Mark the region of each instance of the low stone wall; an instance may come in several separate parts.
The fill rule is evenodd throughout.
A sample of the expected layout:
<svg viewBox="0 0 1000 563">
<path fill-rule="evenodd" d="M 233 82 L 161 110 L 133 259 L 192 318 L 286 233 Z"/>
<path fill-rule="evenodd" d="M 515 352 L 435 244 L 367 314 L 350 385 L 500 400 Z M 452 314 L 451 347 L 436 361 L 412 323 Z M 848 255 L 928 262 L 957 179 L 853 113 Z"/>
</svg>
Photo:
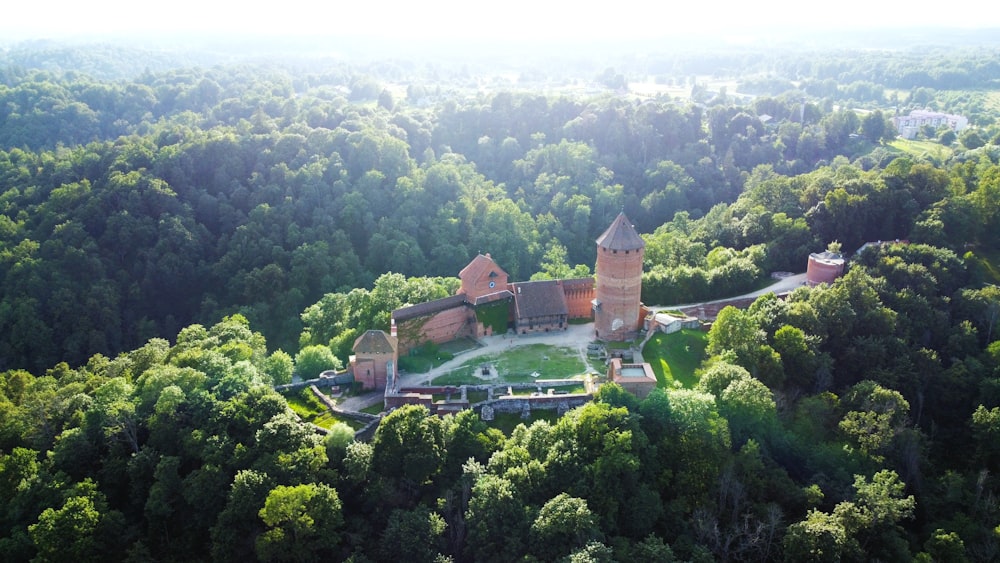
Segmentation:
<svg viewBox="0 0 1000 563">
<path fill-rule="evenodd" d="M 365 426 L 356 432 L 355 433 L 355 440 L 362 441 L 370 441 L 373 437 L 382 418 L 377 418 L 370 422 Z"/>
<path fill-rule="evenodd" d="M 291 390 L 299 390 L 311 386 L 328 387 L 332 387 L 340 385 L 350 385 L 354 380 L 353 376 L 345 371 L 330 376 L 320 377 L 281 385 L 276 385 L 273 387 L 275 391 L 280 392 Z"/>
<path fill-rule="evenodd" d="M 720 311 L 727 306 L 731 306 L 741 309 L 748 309 L 758 298 L 752 297 L 750 298 L 739 298 L 680 308 L 681 312 L 689 316 L 698 318 L 702 321 L 710 322 L 714 322 Z M 774 294 L 780 299 L 786 299 L 790 292 L 783 292 Z M 700 328 L 707 331 L 711 326 L 707 324 L 702 324 Z"/>
<path fill-rule="evenodd" d="M 570 385 L 581 385 L 585 384 L 584 380 L 576 379 L 542 379 L 532 382 L 510 383 L 487 383 L 471 385 L 453 386 L 444 386 L 432 387 L 428 386 L 408 387 L 400 389 L 400 393 L 423 394 L 435 394 L 456 393 L 460 392 L 462 387 L 470 391 L 488 391 L 491 389 L 504 389 L 508 388 L 517 389 L 528 389 L 558 387 Z"/>
<path fill-rule="evenodd" d="M 493 420 L 493 412 L 521 413 L 522 418 L 530 418 L 532 409 L 555 410 L 561 415 L 576 407 L 581 406 L 592 401 L 594 395 L 588 394 L 530 396 L 503 396 L 477 404 L 472 407 L 484 420 Z"/>
<path fill-rule="evenodd" d="M 414 392 L 401 392 L 399 393 L 386 394 L 384 397 L 384 406 L 386 410 L 389 410 L 410 404 L 417 404 L 424 405 L 431 409 L 433 402 L 433 395 Z"/>
</svg>

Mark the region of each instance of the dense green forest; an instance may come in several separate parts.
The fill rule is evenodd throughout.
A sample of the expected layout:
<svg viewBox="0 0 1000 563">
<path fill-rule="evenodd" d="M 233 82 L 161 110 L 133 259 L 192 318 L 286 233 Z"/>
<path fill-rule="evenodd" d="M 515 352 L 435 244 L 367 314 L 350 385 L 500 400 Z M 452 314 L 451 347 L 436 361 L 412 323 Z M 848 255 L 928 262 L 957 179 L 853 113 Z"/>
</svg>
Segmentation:
<svg viewBox="0 0 1000 563">
<path fill-rule="evenodd" d="M 514 79 L 479 67 L 386 60 L 355 64 L 305 59 L 264 64 L 138 53 L 106 45 L 91 51 L 28 44 L 0 52 L 0 369 L 0 549 L 4 560 L 396 560 L 402 554 L 420 561 L 761 561 L 991 561 L 1000 558 L 1000 341 L 996 324 L 1000 311 L 1000 53 L 985 49 L 675 54 L 624 59 L 614 66 L 538 65 Z M 442 418 L 411 406 L 387 415 L 371 442 L 359 442 L 345 425 L 320 438 L 270 386 L 344 361 L 358 331 L 387 327 L 392 308 L 453 293 L 456 273 L 478 252 L 489 252 L 516 280 L 583 273 L 594 263 L 594 239 L 623 209 L 647 240 L 643 301 L 666 305 L 733 295 L 758 287 L 771 271 L 802 271 L 808 254 L 838 243 L 848 255 L 867 241 L 907 241 L 868 247 L 834 285 L 798 289 L 785 300 L 763 296 L 747 310 L 723 309 L 709 334 L 709 354 L 695 388 L 659 389 L 641 401 L 610 384 L 590 403 L 552 422 L 533 422 L 505 435 L 468 412 Z M 893 109 L 930 108 L 966 114 L 974 126 L 966 132 L 924 131 L 919 145 L 894 143 Z M 652 80 L 663 92 L 641 93 L 630 85 Z"/>
</svg>

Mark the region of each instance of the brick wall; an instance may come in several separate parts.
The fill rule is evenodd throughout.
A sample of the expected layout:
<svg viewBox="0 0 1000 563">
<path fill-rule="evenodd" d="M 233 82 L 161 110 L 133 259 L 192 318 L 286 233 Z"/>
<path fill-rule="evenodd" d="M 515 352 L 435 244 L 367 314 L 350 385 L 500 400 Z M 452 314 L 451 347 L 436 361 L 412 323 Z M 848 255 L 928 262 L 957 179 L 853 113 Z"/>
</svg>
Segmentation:
<svg viewBox="0 0 1000 563">
<path fill-rule="evenodd" d="M 575 280 L 566 280 L 563 284 L 564 292 L 567 305 L 569 319 L 589 319 L 593 317 L 592 302 L 596 295 L 593 280 L 588 284 Z"/>
<path fill-rule="evenodd" d="M 474 319 L 469 308 L 464 305 L 435 314 L 423 327 L 424 342 L 428 340 L 437 343 L 444 343 L 469 334 L 470 330 L 470 316 Z"/>
<path fill-rule="evenodd" d="M 399 355 L 405 355 L 412 349 L 429 341 L 440 344 L 450 341 L 462 336 L 472 336 L 475 329 L 475 317 L 470 308 L 463 304 L 459 306 L 436 313 L 426 317 L 421 317 L 405 321 L 398 325 Z"/>
</svg>

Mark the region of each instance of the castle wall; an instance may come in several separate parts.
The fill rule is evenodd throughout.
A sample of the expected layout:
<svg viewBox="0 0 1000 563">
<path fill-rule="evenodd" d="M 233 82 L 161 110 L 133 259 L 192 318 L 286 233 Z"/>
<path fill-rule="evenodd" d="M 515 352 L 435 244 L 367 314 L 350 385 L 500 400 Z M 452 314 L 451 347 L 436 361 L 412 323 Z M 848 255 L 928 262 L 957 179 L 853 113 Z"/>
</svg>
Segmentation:
<svg viewBox="0 0 1000 563">
<path fill-rule="evenodd" d="M 595 298 L 596 294 L 594 281 L 591 277 L 577 280 L 563 280 L 562 284 L 564 291 L 568 312 L 568 319 L 591 319 L 593 316 L 593 311 L 592 302 Z"/>
<path fill-rule="evenodd" d="M 451 341 L 462 336 L 473 336 L 476 323 L 474 313 L 470 308 L 463 304 L 458 306 L 435 313 L 431 315 L 407 320 L 397 324 L 397 334 L 399 341 L 399 354 L 403 355 L 429 341 L 439 344 Z"/>
<path fill-rule="evenodd" d="M 400 393 L 396 394 L 387 394 L 384 398 L 384 409 L 389 410 L 410 404 L 423 405 L 431 409 L 433 405 L 433 396 L 429 394 L 417 393 Z"/>
</svg>

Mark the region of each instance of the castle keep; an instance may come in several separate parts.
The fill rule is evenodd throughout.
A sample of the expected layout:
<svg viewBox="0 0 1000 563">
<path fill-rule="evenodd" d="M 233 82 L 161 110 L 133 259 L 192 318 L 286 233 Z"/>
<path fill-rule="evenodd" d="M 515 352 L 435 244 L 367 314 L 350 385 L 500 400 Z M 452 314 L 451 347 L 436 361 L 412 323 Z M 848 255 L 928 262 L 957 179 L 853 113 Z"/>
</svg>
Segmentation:
<svg viewBox="0 0 1000 563">
<path fill-rule="evenodd" d="M 622 212 L 597 240 L 596 279 L 596 297 L 593 302 L 596 338 L 610 341 L 625 341 L 636 337 L 642 320 L 641 311 L 641 290 L 643 259 L 645 243 Z"/>
</svg>

